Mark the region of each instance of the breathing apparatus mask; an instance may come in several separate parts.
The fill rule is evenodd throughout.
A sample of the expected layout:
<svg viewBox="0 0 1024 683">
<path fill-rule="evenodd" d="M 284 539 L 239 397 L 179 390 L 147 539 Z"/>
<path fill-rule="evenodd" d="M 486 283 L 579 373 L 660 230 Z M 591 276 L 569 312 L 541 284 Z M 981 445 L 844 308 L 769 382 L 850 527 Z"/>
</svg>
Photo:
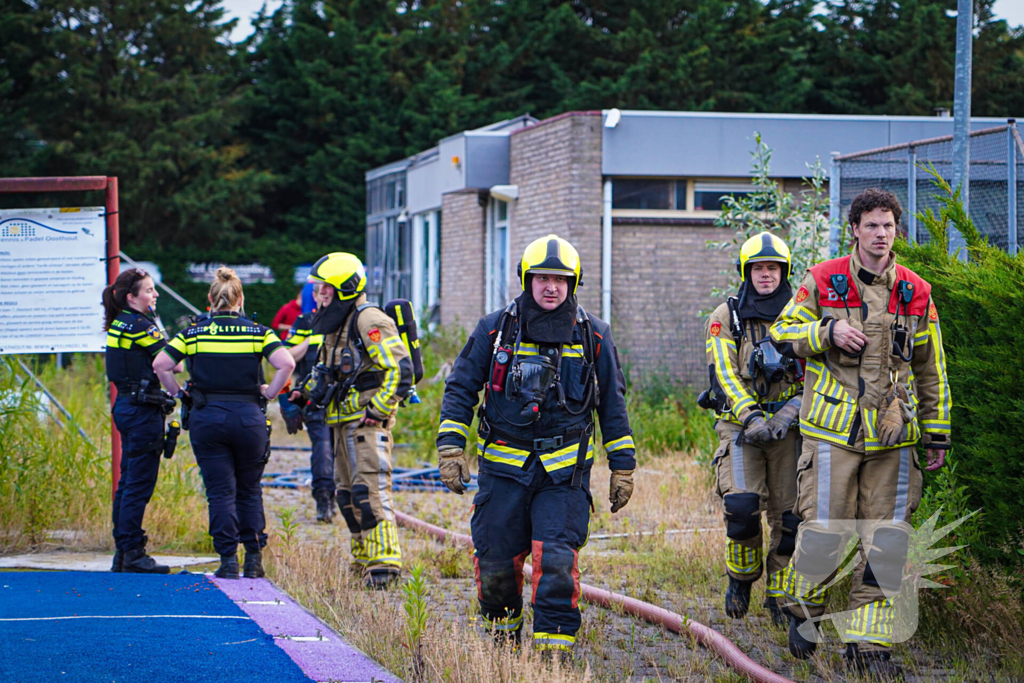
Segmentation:
<svg viewBox="0 0 1024 683">
<path fill-rule="evenodd" d="M 771 385 L 782 382 L 787 371 L 791 369 L 793 361 L 782 356 L 768 337 L 754 344 L 754 349 L 750 359 L 749 371 L 751 376 L 755 378 L 754 384 L 756 392 L 761 396 L 767 396 L 770 391 Z M 759 383 L 758 378 L 763 380 L 763 384 Z"/>
<path fill-rule="evenodd" d="M 535 422 L 540 416 L 540 406 L 544 401 L 547 393 L 556 380 L 561 353 L 557 347 L 541 345 L 537 354 L 518 358 L 508 377 L 506 388 L 506 394 L 510 400 L 523 402 L 519 417 L 529 422 Z"/>
</svg>

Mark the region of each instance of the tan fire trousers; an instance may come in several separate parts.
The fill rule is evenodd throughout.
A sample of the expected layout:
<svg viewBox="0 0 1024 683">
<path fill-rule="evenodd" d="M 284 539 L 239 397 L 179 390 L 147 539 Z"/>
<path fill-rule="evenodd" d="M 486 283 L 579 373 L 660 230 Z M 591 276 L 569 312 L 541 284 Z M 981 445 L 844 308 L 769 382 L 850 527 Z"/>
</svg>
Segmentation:
<svg viewBox="0 0 1024 683">
<path fill-rule="evenodd" d="M 739 581 L 755 581 L 762 573 L 763 542 L 761 512 L 766 512 L 769 529 L 768 552 L 766 562 L 768 577 L 768 597 L 780 597 L 781 571 L 787 564 L 793 551 L 799 519 L 794 515 L 799 434 L 794 426 L 782 440 L 756 445 L 744 442 L 742 429 L 737 425 L 719 419 L 715 427 L 721 442 L 715 456 L 718 495 L 722 497 L 727 527 L 726 563 L 728 574 Z"/>
<path fill-rule="evenodd" d="M 391 430 L 395 422 L 393 415 L 384 426 L 360 426 L 355 422 L 332 427 L 332 435 L 334 443 L 336 496 L 340 510 L 352 534 L 352 553 L 355 562 L 368 570 L 380 566 L 401 567 L 401 554 L 391 494 L 392 476 L 391 458 L 392 442 Z"/>
<path fill-rule="evenodd" d="M 826 612 L 827 584 L 852 567 L 852 586 L 844 622 L 847 642 L 860 642 L 862 651 L 891 645 L 893 614 L 891 600 L 899 591 L 906 561 L 911 528 L 909 521 L 921 498 L 923 478 L 915 448 L 909 447 L 864 453 L 805 436 L 798 466 L 798 485 L 797 510 L 802 520 L 792 561 L 784 573 L 784 607 L 800 618 L 817 618 Z M 858 538 L 857 553 L 847 566 L 840 567 L 852 550 L 848 546 L 855 533 Z"/>
</svg>

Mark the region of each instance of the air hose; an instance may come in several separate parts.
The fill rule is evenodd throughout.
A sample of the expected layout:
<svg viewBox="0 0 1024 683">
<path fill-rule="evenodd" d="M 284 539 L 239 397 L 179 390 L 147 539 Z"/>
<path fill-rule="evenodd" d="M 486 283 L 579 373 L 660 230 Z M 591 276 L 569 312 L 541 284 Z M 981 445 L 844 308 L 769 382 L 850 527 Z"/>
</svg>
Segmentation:
<svg viewBox="0 0 1024 683">
<path fill-rule="evenodd" d="M 753 661 L 734 643 L 717 631 L 666 609 L 629 597 L 587 585 L 581 584 L 582 597 L 590 602 L 608 608 L 617 605 L 626 613 L 643 619 L 651 623 L 664 626 L 668 630 L 678 634 L 687 633 L 703 645 L 720 656 L 729 666 L 757 683 L 794 683 L 790 680 L 772 672 Z M 395 515 L 399 524 L 408 528 L 418 530 L 443 542 L 449 540 L 468 548 L 473 548 L 472 539 L 464 534 L 453 532 L 397 511 Z M 532 579 L 532 566 L 526 563 L 523 568 L 524 576 Z"/>
</svg>

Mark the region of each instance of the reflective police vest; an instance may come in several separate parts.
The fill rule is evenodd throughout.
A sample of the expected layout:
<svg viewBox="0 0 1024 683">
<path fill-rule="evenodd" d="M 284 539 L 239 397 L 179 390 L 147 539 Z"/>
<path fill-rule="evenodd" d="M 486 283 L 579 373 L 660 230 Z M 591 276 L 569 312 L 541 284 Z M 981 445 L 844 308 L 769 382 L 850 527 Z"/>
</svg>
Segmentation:
<svg viewBox="0 0 1024 683">
<path fill-rule="evenodd" d="M 148 316 L 126 308 L 111 323 L 107 331 L 106 350 L 106 370 L 109 381 L 115 384 L 120 392 L 129 392 L 135 390 L 142 381 L 147 381 L 155 390 L 159 388 L 159 383 L 152 369 L 153 358 L 167 343 L 154 321 Z"/>
<path fill-rule="evenodd" d="M 251 396 L 258 399 L 260 386 L 263 382 L 261 361 L 283 345 L 271 329 L 247 319 L 237 313 L 217 312 L 208 319 L 198 322 L 183 330 L 170 341 L 165 350 L 176 362 L 187 359 L 189 372 L 196 387 L 210 400 L 233 396 Z"/>
</svg>

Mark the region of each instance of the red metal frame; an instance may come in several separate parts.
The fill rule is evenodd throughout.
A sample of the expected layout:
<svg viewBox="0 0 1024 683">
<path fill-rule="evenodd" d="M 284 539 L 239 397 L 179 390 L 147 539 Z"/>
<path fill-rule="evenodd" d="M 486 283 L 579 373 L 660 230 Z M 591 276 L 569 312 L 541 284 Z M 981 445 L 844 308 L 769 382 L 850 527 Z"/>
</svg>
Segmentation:
<svg viewBox="0 0 1024 683">
<path fill-rule="evenodd" d="M 69 177 L 15 178 L 0 178 L 0 193 L 29 193 L 73 191 L 105 190 L 105 213 L 107 237 L 107 276 L 108 284 L 112 284 L 120 273 L 119 245 L 118 177 L 96 176 L 74 176 Z M 111 449 L 112 495 L 116 493 L 117 485 L 120 475 L 121 451 L 121 438 L 111 416 Z M 117 394 L 116 386 L 110 384 L 111 407 L 116 398 Z"/>
</svg>

